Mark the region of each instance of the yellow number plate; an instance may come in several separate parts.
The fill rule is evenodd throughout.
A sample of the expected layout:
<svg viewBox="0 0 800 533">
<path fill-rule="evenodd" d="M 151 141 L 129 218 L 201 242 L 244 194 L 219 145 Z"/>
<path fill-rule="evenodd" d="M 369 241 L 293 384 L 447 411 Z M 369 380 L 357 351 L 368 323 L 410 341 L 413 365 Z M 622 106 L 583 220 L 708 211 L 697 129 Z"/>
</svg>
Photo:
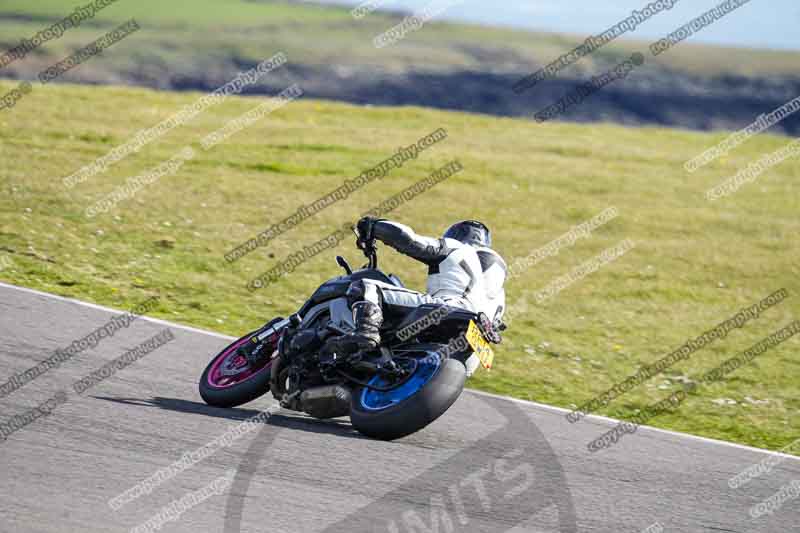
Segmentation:
<svg viewBox="0 0 800 533">
<path fill-rule="evenodd" d="M 474 321 L 470 321 L 470 324 L 466 336 L 468 342 L 478 357 L 485 368 L 490 369 L 492 366 L 494 355 L 493 351 L 488 341 L 484 338 L 477 325 Z"/>
</svg>

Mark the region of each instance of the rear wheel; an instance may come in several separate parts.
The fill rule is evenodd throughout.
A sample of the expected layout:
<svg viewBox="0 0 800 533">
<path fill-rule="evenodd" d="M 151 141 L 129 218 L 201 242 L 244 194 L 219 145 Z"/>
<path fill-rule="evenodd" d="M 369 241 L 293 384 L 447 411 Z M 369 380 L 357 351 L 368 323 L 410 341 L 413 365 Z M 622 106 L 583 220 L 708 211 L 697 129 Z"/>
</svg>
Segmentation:
<svg viewBox="0 0 800 533">
<path fill-rule="evenodd" d="M 383 440 L 394 440 L 408 435 L 420 430 L 444 414 L 460 395 L 463 390 L 466 377 L 465 367 L 461 362 L 451 359 L 442 359 L 440 355 L 432 349 L 417 359 L 413 374 L 396 387 L 384 391 L 363 387 L 357 388 L 352 396 L 351 407 L 351 422 L 358 431 L 368 436 Z M 386 388 L 392 386 L 383 377 L 375 376 L 368 382 L 373 387 Z"/>
<path fill-rule="evenodd" d="M 272 361 L 268 361 L 259 367 L 253 368 L 243 356 L 237 354 L 237 349 L 241 346 L 250 341 L 252 337 L 267 327 L 281 320 L 276 318 L 260 329 L 250 333 L 231 344 L 214 357 L 202 374 L 199 385 L 199 392 L 204 401 L 209 405 L 220 407 L 233 407 L 249 402 L 261 396 L 269 390 Z M 264 348 L 271 354 L 277 345 L 279 334 L 273 338 L 267 339 L 263 342 L 272 343 Z"/>
</svg>

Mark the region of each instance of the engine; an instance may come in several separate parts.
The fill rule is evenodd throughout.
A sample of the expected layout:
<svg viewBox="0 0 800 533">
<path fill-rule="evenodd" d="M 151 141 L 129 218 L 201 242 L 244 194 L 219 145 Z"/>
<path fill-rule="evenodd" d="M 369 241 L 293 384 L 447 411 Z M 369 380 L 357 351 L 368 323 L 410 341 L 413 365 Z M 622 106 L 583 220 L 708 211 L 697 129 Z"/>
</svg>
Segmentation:
<svg viewBox="0 0 800 533">
<path fill-rule="evenodd" d="M 272 392 L 275 397 L 281 400 L 282 405 L 287 408 L 305 412 L 314 418 L 330 418 L 349 414 L 351 393 L 349 388 L 336 383 L 340 380 L 332 376 L 323 375 L 320 371 L 320 352 L 326 340 L 334 334 L 329 327 L 331 321 L 326 317 L 322 317 L 310 327 L 299 329 L 290 329 L 285 332 L 279 345 L 279 358 L 273 365 Z"/>
</svg>

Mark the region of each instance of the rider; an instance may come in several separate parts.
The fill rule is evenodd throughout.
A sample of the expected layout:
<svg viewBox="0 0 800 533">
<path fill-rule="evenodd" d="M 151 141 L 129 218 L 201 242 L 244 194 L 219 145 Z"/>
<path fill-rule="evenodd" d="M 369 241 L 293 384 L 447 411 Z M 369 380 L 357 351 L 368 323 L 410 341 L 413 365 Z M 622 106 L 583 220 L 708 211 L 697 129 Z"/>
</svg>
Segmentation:
<svg viewBox="0 0 800 533">
<path fill-rule="evenodd" d="M 355 323 L 355 332 L 331 341 L 331 347 L 339 352 L 348 353 L 376 348 L 380 342 L 380 330 L 385 312 L 406 314 L 422 304 L 437 303 L 478 313 L 483 311 L 492 323 L 500 320 L 505 308 L 505 293 L 503 287 L 507 272 L 506 263 L 498 253 L 491 249 L 491 232 L 482 222 L 467 220 L 455 223 L 439 239 L 417 235 L 407 226 L 384 219 L 364 217 L 356 225 L 360 246 L 377 239 L 404 254 L 428 265 L 427 293 L 421 293 L 372 279 L 363 279 L 352 282 L 347 292 Z"/>
</svg>

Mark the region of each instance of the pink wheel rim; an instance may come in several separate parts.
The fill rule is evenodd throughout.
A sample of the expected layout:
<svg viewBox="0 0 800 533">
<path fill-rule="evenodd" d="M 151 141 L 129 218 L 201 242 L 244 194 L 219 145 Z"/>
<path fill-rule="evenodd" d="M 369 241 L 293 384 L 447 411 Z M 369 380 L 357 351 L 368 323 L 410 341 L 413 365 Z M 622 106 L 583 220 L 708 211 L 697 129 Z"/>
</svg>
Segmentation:
<svg viewBox="0 0 800 533">
<path fill-rule="evenodd" d="M 238 348 L 250 340 L 253 336 L 247 336 L 232 345 L 216 357 L 207 376 L 207 382 L 210 387 L 221 389 L 228 388 L 242 383 L 260 374 L 271 367 L 272 361 L 270 361 L 262 367 L 255 370 L 250 368 L 246 360 L 241 356 L 235 353 Z M 227 365 L 230 368 L 243 370 L 233 375 L 227 375 L 222 373 L 222 368 Z"/>
</svg>

